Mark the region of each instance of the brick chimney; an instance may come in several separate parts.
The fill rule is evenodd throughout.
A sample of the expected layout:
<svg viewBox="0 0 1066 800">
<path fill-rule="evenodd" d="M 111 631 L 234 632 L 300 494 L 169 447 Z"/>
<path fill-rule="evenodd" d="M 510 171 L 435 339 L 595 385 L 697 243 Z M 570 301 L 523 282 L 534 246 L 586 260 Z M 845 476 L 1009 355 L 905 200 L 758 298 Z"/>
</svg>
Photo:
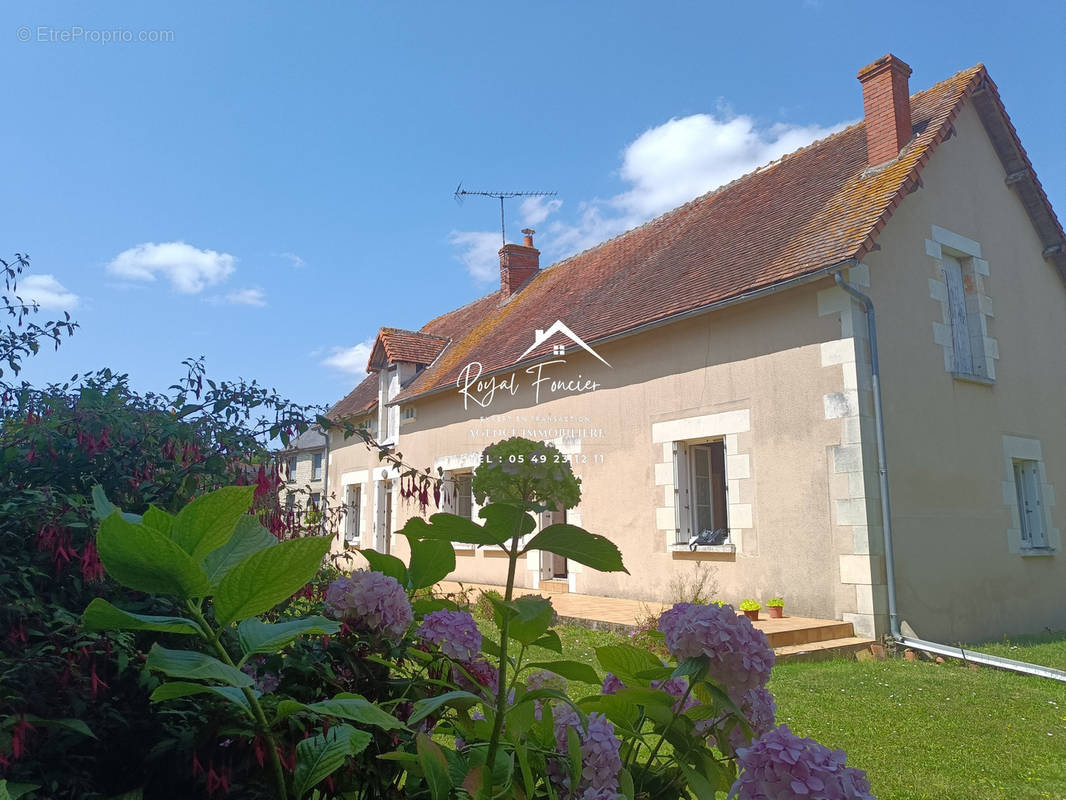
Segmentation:
<svg viewBox="0 0 1066 800">
<path fill-rule="evenodd" d="M 500 260 L 500 273 L 501 291 L 506 298 L 512 295 L 535 274 L 539 271 L 539 258 L 540 252 L 533 245 L 533 235 L 536 231 L 523 228 L 524 240 L 522 245 L 512 244 L 505 244 L 499 252 Z"/>
<path fill-rule="evenodd" d="M 903 147 L 912 137 L 912 129 L 908 79 L 912 71 L 908 65 L 892 54 L 888 54 L 860 70 L 857 77 L 862 82 L 868 161 L 869 166 L 876 166 L 896 158 Z"/>
</svg>

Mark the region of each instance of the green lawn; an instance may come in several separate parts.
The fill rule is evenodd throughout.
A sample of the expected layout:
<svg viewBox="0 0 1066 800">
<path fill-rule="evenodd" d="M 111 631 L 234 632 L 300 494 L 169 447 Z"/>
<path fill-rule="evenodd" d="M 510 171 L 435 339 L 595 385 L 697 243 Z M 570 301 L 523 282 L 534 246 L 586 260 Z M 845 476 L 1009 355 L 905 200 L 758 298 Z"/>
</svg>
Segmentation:
<svg viewBox="0 0 1066 800">
<path fill-rule="evenodd" d="M 864 662 L 842 661 L 785 664 L 775 667 L 769 688 L 777 698 L 779 723 L 788 724 L 794 732 L 847 751 L 849 764 L 866 769 L 878 800 L 1024 800 L 1040 798 L 1066 799 L 1066 684 L 985 668 L 973 670 L 958 665 L 903 661 Z M 1066 667 L 1066 635 L 1015 638 L 1011 642 L 982 645 L 976 649 L 1058 667 Z M 566 658 L 596 665 L 593 649 L 600 645 L 627 639 L 619 634 L 594 632 L 577 626 L 558 626 Z M 573 686 L 575 696 L 593 692 L 596 687 Z M 536 661 L 560 657 L 544 651 L 536 654 Z M 485 632 L 496 633 L 489 622 Z"/>
</svg>

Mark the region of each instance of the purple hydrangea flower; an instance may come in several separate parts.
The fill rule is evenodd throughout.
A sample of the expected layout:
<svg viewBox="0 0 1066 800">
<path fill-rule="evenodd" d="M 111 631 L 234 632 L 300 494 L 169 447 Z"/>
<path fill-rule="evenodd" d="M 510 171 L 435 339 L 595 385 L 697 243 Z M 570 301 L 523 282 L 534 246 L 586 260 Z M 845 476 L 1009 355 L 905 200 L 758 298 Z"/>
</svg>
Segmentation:
<svg viewBox="0 0 1066 800">
<path fill-rule="evenodd" d="M 623 796 L 613 789 L 602 787 L 600 788 L 590 788 L 581 795 L 580 800 L 622 800 Z"/>
<path fill-rule="evenodd" d="M 750 746 L 737 751 L 740 774 L 732 787 L 730 796 L 742 800 L 795 800 L 802 797 L 811 800 L 875 800 L 863 770 L 845 767 L 846 754 L 841 750 L 831 750 L 811 739 L 798 737 L 784 725 L 763 735 Z"/>
<path fill-rule="evenodd" d="M 426 616 L 418 634 L 422 641 L 439 646 L 442 653 L 455 660 L 462 662 L 472 661 L 480 651 L 482 636 L 472 615 L 464 611 L 439 610 Z"/>
<path fill-rule="evenodd" d="M 553 710 L 553 720 L 557 751 L 565 757 L 568 752 L 568 730 L 573 727 L 579 735 L 582 762 L 580 782 L 575 792 L 571 790 L 569 771 L 557 758 L 548 762 L 549 777 L 558 788 L 562 797 L 584 800 L 586 796 L 598 800 L 615 796 L 611 794 L 597 794 L 597 792 L 617 792 L 619 774 L 622 767 L 619 751 L 621 743 L 615 734 L 613 724 L 602 714 L 594 712 L 588 716 L 588 728 L 582 730 L 580 716 L 569 706 L 556 706 Z"/>
<path fill-rule="evenodd" d="M 745 616 L 737 614 L 731 606 L 703 605 L 688 603 L 678 603 L 663 613 L 659 621 L 659 630 L 664 634 L 666 646 L 679 661 L 705 655 L 709 660 L 709 676 L 720 683 L 731 695 L 742 694 L 749 689 L 762 687 L 768 682 L 774 661 L 774 655 L 764 634 L 756 629 Z"/>
<path fill-rule="evenodd" d="M 750 689 L 738 700 L 734 700 L 746 717 L 753 730 L 753 739 L 756 740 L 773 730 L 776 724 L 776 704 L 772 694 L 764 688 Z M 748 738 L 740 726 L 734 728 L 729 737 L 729 741 L 735 751 L 748 744 Z"/>
<path fill-rule="evenodd" d="M 495 700 L 498 684 L 498 668 L 479 655 L 474 659 L 461 664 L 461 670 L 458 664 L 452 667 L 452 679 L 460 688 L 473 693 L 480 693 L 490 700 Z"/>
<path fill-rule="evenodd" d="M 566 692 L 568 683 L 565 678 L 555 673 L 548 670 L 538 670 L 529 674 L 526 679 L 526 687 L 528 691 L 532 691 L 540 689 L 552 689 L 562 692 Z"/>
<path fill-rule="evenodd" d="M 404 588 L 392 577 L 373 571 L 360 570 L 352 573 L 351 577 L 335 580 L 327 590 L 325 600 L 327 608 L 335 617 L 372 632 L 379 633 L 397 641 L 404 636 L 413 621 L 412 609 Z"/>
<path fill-rule="evenodd" d="M 675 713 L 681 713 L 697 705 L 699 701 L 690 694 L 683 704 L 681 702 L 688 690 L 688 679 L 684 677 L 676 677 L 661 681 L 653 681 L 650 688 L 664 690 L 669 694 L 678 699 L 673 708 Z"/>
<path fill-rule="evenodd" d="M 601 688 L 601 694 L 606 695 L 612 695 L 616 693 L 620 690 L 626 688 L 626 686 L 623 681 L 611 672 L 607 672 L 604 678 Z"/>
<path fill-rule="evenodd" d="M 253 678 L 253 688 L 262 695 L 271 694 L 278 688 L 281 682 L 280 674 L 266 671 L 265 666 L 266 660 L 264 656 L 257 655 L 242 666 L 240 670 Z"/>
</svg>

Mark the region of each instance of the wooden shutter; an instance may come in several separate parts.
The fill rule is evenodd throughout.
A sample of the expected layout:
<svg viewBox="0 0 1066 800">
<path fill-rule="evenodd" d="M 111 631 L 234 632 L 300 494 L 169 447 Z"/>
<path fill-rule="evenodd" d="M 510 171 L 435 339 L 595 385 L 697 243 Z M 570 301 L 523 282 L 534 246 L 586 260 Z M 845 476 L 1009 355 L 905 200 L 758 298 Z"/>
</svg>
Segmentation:
<svg viewBox="0 0 1066 800">
<path fill-rule="evenodd" d="M 954 356 L 954 368 L 956 373 L 973 375 L 973 359 L 965 297 L 960 263 L 955 259 L 947 255 L 943 256 L 943 268 L 948 297 Z"/>
<path fill-rule="evenodd" d="M 673 442 L 672 449 L 674 480 L 675 537 L 675 543 L 686 544 L 692 535 L 691 487 L 689 449 L 685 442 Z"/>
<path fill-rule="evenodd" d="M 1038 468 L 1036 461 L 1016 461 L 1014 465 L 1015 477 L 1019 503 L 1019 513 L 1023 543 L 1027 546 L 1037 548 L 1046 546 L 1046 535 Z"/>
</svg>

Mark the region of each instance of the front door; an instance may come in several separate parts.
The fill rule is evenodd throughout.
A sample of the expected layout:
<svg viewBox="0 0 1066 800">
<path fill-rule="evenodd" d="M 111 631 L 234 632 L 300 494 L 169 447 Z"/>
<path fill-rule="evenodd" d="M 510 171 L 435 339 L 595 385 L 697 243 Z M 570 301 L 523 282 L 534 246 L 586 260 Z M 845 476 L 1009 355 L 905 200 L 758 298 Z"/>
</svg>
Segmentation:
<svg viewBox="0 0 1066 800">
<path fill-rule="evenodd" d="M 567 558 L 545 551 L 541 551 L 541 580 L 550 580 L 557 579 L 566 580 L 568 576 Z M 541 530 L 553 524 L 561 524 L 566 522 L 566 511 L 560 512 L 542 512 L 541 517 Z"/>
</svg>

